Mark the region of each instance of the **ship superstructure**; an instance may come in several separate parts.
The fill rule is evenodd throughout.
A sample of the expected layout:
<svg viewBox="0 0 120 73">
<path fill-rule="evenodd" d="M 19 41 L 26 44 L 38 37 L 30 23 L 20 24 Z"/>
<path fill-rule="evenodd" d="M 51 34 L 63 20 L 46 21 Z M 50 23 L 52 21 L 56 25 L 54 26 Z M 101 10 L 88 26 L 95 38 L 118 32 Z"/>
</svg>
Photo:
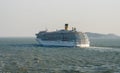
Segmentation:
<svg viewBox="0 0 120 73">
<path fill-rule="evenodd" d="M 68 24 L 65 24 L 65 29 L 61 30 L 59 30 L 51 32 L 45 31 L 40 31 L 37 35 L 36 33 L 37 39 L 37 41 L 41 44 L 39 45 L 48 46 L 60 46 L 75 47 L 75 46 L 82 47 L 89 47 L 89 45 L 90 43 L 88 38 L 86 34 L 85 33 L 76 31 L 76 28 L 72 28 L 72 30 L 68 30 Z"/>
</svg>

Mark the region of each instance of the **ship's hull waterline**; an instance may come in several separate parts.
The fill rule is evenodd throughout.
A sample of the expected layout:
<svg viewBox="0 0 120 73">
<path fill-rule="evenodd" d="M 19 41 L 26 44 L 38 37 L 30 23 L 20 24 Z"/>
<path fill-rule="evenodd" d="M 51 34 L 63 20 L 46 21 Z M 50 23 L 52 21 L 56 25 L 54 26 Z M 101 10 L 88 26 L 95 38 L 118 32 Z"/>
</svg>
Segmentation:
<svg viewBox="0 0 120 73">
<path fill-rule="evenodd" d="M 75 42 L 65 41 L 48 41 L 42 40 L 39 38 L 35 39 L 38 41 L 40 45 L 45 46 L 54 46 L 67 47 L 78 47 L 85 48 L 90 46 L 88 42 L 88 44 L 80 44 Z"/>
</svg>

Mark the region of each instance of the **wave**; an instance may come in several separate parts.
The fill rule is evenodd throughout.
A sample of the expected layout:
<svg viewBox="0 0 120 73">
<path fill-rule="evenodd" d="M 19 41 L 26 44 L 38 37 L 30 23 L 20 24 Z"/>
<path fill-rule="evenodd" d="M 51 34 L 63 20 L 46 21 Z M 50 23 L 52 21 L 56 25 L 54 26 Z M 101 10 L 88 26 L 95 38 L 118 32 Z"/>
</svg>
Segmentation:
<svg viewBox="0 0 120 73">
<path fill-rule="evenodd" d="M 113 51 L 120 52 L 120 48 L 114 47 L 116 48 L 112 47 L 92 47 L 92 46 L 86 49 L 91 50 L 97 50 L 102 52 L 107 51 Z"/>
</svg>

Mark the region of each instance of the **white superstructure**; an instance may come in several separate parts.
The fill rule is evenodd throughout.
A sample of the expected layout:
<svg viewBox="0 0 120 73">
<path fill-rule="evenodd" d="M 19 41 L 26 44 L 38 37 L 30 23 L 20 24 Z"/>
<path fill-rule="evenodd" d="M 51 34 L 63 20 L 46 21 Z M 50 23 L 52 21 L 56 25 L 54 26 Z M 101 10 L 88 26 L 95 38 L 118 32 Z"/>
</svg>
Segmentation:
<svg viewBox="0 0 120 73">
<path fill-rule="evenodd" d="M 82 43 L 84 44 L 80 43 L 82 44 L 77 43 L 74 41 L 71 42 L 67 41 L 46 41 L 39 39 L 36 40 L 38 41 L 40 45 L 45 46 L 59 46 L 66 47 L 64 46 L 69 47 L 77 47 L 75 46 L 80 47 L 89 47 L 90 46 L 88 41 L 88 44 L 86 44 Z"/>
</svg>

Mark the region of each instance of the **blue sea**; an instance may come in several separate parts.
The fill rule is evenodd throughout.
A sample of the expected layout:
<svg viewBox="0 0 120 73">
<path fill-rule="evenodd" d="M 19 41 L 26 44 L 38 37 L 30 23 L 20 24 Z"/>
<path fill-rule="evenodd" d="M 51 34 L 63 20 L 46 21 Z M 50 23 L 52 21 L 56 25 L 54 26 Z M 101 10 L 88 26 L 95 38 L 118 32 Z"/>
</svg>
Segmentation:
<svg viewBox="0 0 120 73">
<path fill-rule="evenodd" d="M 39 46 L 39 45 L 35 39 L 36 38 L 0 38 L 0 73 L 120 73 L 120 39 L 106 39 L 90 39 L 91 45 L 92 46 L 88 48 L 70 47 L 45 47 Z"/>
</svg>

